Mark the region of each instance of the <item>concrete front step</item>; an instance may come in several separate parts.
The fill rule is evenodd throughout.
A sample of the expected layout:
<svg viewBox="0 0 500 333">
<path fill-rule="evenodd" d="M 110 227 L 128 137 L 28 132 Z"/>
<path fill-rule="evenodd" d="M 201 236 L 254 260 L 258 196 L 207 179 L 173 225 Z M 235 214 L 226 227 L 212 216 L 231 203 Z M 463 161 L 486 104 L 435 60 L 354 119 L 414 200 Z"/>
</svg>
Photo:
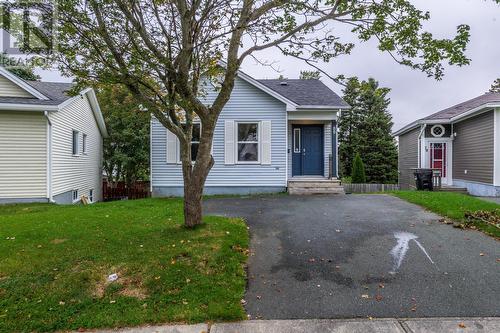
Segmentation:
<svg viewBox="0 0 500 333">
<path fill-rule="evenodd" d="M 312 179 L 308 180 L 304 179 L 294 180 L 296 179 L 288 181 L 288 193 L 292 195 L 301 195 L 324 194 L 345 194 L 344 189 L 339 180 L 335 179 Z"/>
<path fill-rule="evenodd" d="M 341 187 L 340 182 L 289 182 L 288 185 L 289 188 L 300 188 L 304 187 L 321 188 Z"/>
<path fill-rule="evenodd" d="M 453 187 L 442 187 L 438 189 L 437 190 L 437 191 L 446 192 L 452 192 L 459 193 L 468 194 L 468 192 L 467 188 Z"/>
<path fill-rule="evenodd" d="M 343 188 L 339 189 L 324 189 L 326 188 L 320 189 L 315 189 L 311 188 L 307 189 L 301 188 L 303 189 L 289 189 L 288 192 L 291 195 L 305 195 L 326 194 L 330 194 L 343 195 L 346 193 L 345 192 Z"/>
</svg>

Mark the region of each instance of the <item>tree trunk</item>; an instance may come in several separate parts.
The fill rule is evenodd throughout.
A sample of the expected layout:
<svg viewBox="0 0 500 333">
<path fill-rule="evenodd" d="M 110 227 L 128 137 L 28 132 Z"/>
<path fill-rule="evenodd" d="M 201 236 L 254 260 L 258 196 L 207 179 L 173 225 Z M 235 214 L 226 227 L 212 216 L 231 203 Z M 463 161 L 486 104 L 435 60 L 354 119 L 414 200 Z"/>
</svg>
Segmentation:
<svg viewBox="0 0 500 333">
<path fill-rule="evenodd" d="M 210 171 L 214 163 L 211 153 L 212 139 L 216 119 L 202 127 L 202 131 L 196 161 L 193 165 L 191 158 L 191 151 L 190 144 L 181 143 L 181 157 L 183 168 L 184 190 L 184 210 L 185 226 L 191 228 L 202 223 L 202 200 L 204 185 Z"/>
<path fill-rule="evenodd" d="M 189 185 L 185 183 L 184 190 L 184 210 L 185 226 L 191 228 L 202 223 L 202 203 L 203 185 L 199 183 L 196 179 L 192 179 Z"/>
</svg>

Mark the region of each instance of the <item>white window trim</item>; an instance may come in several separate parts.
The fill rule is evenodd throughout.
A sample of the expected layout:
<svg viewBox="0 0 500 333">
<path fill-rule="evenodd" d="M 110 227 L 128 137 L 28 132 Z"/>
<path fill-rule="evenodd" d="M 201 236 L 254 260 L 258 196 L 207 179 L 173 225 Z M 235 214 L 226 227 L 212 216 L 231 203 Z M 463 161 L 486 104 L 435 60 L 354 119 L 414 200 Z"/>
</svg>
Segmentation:
<svg viewBox="0 0 500 333">
<path fill-rule="evenodd" d="M 88 151 L 87 147 L 88 145 L 88 135 L 86 133 L 82 133 L 82 153 L 83 155 L 87 155 Z"/>
<path fill-rule="evenodd" d="M 430 130 L 432 136 L 436 138 L 440 138 L 444 136 L 445 134 L 445 127 L 443 125 L 437 124 L 435 125 L 433 125 Z M 440 135 L 436 135 L 434 132 L 434 131 L 436 128 L 440 128 L 442 131 Z"/>
<path fill-rule="evenodd" d="M 261 146 L 261 121 L 235 121 L 234 132 L 235 130 L 235 141 L 234 139 L 235 147 L 235 164 L 251 164 L 256 165 L 261 164 L 261 155 L 262 151 Z M 239 161 L 238 146 L 241 143 L 257 143 L 257 153 L 258 157 L 257 161 Z M 257 141 L 238 141 L 238 124 L 257 124 Z"/>
<path fill-rule="evenodd" d="M 429 148 L 430 143 L 446 143 L 447 147 L 446 153 L 447 155 L 446 159 L 447 167 L 447 177 L 442 179 L 443 184 L 449 185 L 453 185 L 453 139 L 448 137 L 442 138 L 423 138 L 422 142 L 423 142 L 422 156 L 423 160 L 422 167 L 425 168 L 429 168 L 430 166 Z"/>
<path fill-rule="evenodd" d="M 176 153 L 177 160 L 177 164 L 182 164 L 182 162 L 180 156 L 180 142 L 176 135 L 177 147 L 177 155 Z M 200 126 L 200 140 L 201 138 L 201 132 L 202 130 L 201 125 L 202 127 L 201 122 L 197 121 L 194 121 L 193 124 L 199 124 Z M 192 160 L 191 163 L 194 164 L 195 162 L 195 160 Z M 195 141 L 193 142 L 198 142 L 199 145 L 201 141 Z M 213 150 L 213 143 L 212 145 L 212 152 Z M 183 124 L 185 124 L 184 122 Z"/>
<path fill-rule="evenodd" d="M 77 130 L 73 129 L 72 132 L 72 146 L 71 148 L 72 152 L 72 156 L 76 156 L 74 157 L 80 156 L 80 132 Z M 74 152 L 74 148 L 75 144 L 73 140 L 74 140 L 74 135 L 76 132 L 76 155 Z"/>
<path fill-rule="evenodd" d="M 75 203 L 79 201 L 80 201 L 79 194 L 79 193 L 78 189 L 73 189 L 71 192 L 72 198 L 72 202 Z M 74 194 L 76 191 L 76 197 L 78 198 L 74 199 Z"/>
</svg>

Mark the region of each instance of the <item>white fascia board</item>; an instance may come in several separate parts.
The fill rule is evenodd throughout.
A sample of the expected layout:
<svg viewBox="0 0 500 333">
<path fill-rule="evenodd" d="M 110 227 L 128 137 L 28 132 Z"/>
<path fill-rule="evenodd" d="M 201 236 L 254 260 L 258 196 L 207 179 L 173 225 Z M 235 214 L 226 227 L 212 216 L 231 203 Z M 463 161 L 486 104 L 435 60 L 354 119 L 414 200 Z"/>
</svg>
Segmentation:
<svg viewBox="0 0 500 333">
<path fill-rule="evenodd" d="M 399 136 L 403 134 L 420 126 L 423 123 L 419 120 L 417 120 L 405 126 L 392 134 L 392 136 Z"/>
<path fill-rule="evenodd" d="M 487 103 L 470 110 L 466 112 L 451 118 L 451 122 L 455 122 L 474 115 L 482 111 L 490 111 L 489 109 L 497 108 L 500 107 L 500 103 L 494 102 L 496 103 Z"/>
<path fill-rule="evenodd" d="M 452 122 L 448 119 L 427 119 L 429 120 L 424 119 L 420 119 L 420 120 L 415 121 L 405 126 L 392 134 L 393 137 L 399 136 L 422 125 L 427 124 L 448 124 Z"/>
<path fill-rule="evenodd" d="M 297 107 L 297 104 L 280 94 L 256 80 L 247 74 L 239 70 L 237 74 L 237 76 L 256 87 L 261 90 L 274 97 L 287 105 L 287 111 L 289 107 L 293 108 Z"/>
<path fill-rule="evenodd" d="M 324 111 L 290 111 L 288 112 L 287 112 L 289 121 L 290 120 L 337 120 L 338 116 L 338 115 L 337 111 L 332 111 L 328 112 Z"/>
<path fill-rule="evenodd" d="M 335 111 L 348 110 L 352 108 L 349 106 L 344 106 L 324 105 L 298 105 L 296 108 L 297 111 L 308 110 L 314 110 L 318 111 L 322 110 L 329 111 Z"/>
<path fill-rule="evenodd" d="M 47 111 L 58 111 L 59 109 L 57 105 L 49 105 L 31 104 L 27 104 L 5 103 L 0 103 L 0 111 L 4 110 L 7 111 L 38 111 L 42 112 Z"/>
<path fill-rule="evenodd" d="M 1 66 L 0 67 L 0 74 L 15 84 L 35 97 L 42 100 L 47 100 L 50 99 L 31 86 L 23 80 Z"/>
<path fill-rule="evenodd" d="M 91 107 L 96 119 L 96 121 L 101 132 L 101 135 L 105 138 L 109 137 L 109 135 L 107 131 L 104 119 L 95 93 L 94 89 L 90 88 L 86 89 L 80 93 L 81 95 L 85 94 L 88 97 Z"/>
</svg>

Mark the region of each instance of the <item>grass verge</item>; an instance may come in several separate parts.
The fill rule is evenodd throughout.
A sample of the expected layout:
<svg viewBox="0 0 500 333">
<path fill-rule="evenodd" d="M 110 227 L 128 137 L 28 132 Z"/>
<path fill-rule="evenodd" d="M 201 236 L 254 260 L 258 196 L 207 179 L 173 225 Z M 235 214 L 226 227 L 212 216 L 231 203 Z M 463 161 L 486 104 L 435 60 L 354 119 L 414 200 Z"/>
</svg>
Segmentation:
<svg viewBox="0 0 500 333">
<path fill-rule="evenodd" d="M 47 331 L 132 326 L 150 323 L 183 322 L 192 323 L 196 322 L 245 319 L 245 313 L 240 303 L 245 291 L 245 276 L 244 265 L 247 257 L 248 235 L 245 223 L 240 219 L 217 217 L 204 217 L 204 224 L 191 231 L 183 227 L 182 201 L 178 199 L 146 199 L 142 200 L 101 203 L 88 206 L 61 206 L 42 204 L 0 206 L 0 331 Z M 118 274 L 117 281 L 108 281 L 111 274 Z"/>
<path fill-rule="evenodd" d="M 470 223 L 465 216 L 467 212 L 472 212 L 486 211 L 491 212 L 500 209 L 500 205 L 492 202 L 488 202 L 468 195 L 458 193 L 448 192 L 410 191 L 396 191 L 391 193 L 397 197 L 421 206 L 437 214 L 461 223 Z M 475 228 L 495 237 L 500 237 L 500 229 L 492 225 L 479 221 L 473 221 L 471 225 Z"/>
</svg>

